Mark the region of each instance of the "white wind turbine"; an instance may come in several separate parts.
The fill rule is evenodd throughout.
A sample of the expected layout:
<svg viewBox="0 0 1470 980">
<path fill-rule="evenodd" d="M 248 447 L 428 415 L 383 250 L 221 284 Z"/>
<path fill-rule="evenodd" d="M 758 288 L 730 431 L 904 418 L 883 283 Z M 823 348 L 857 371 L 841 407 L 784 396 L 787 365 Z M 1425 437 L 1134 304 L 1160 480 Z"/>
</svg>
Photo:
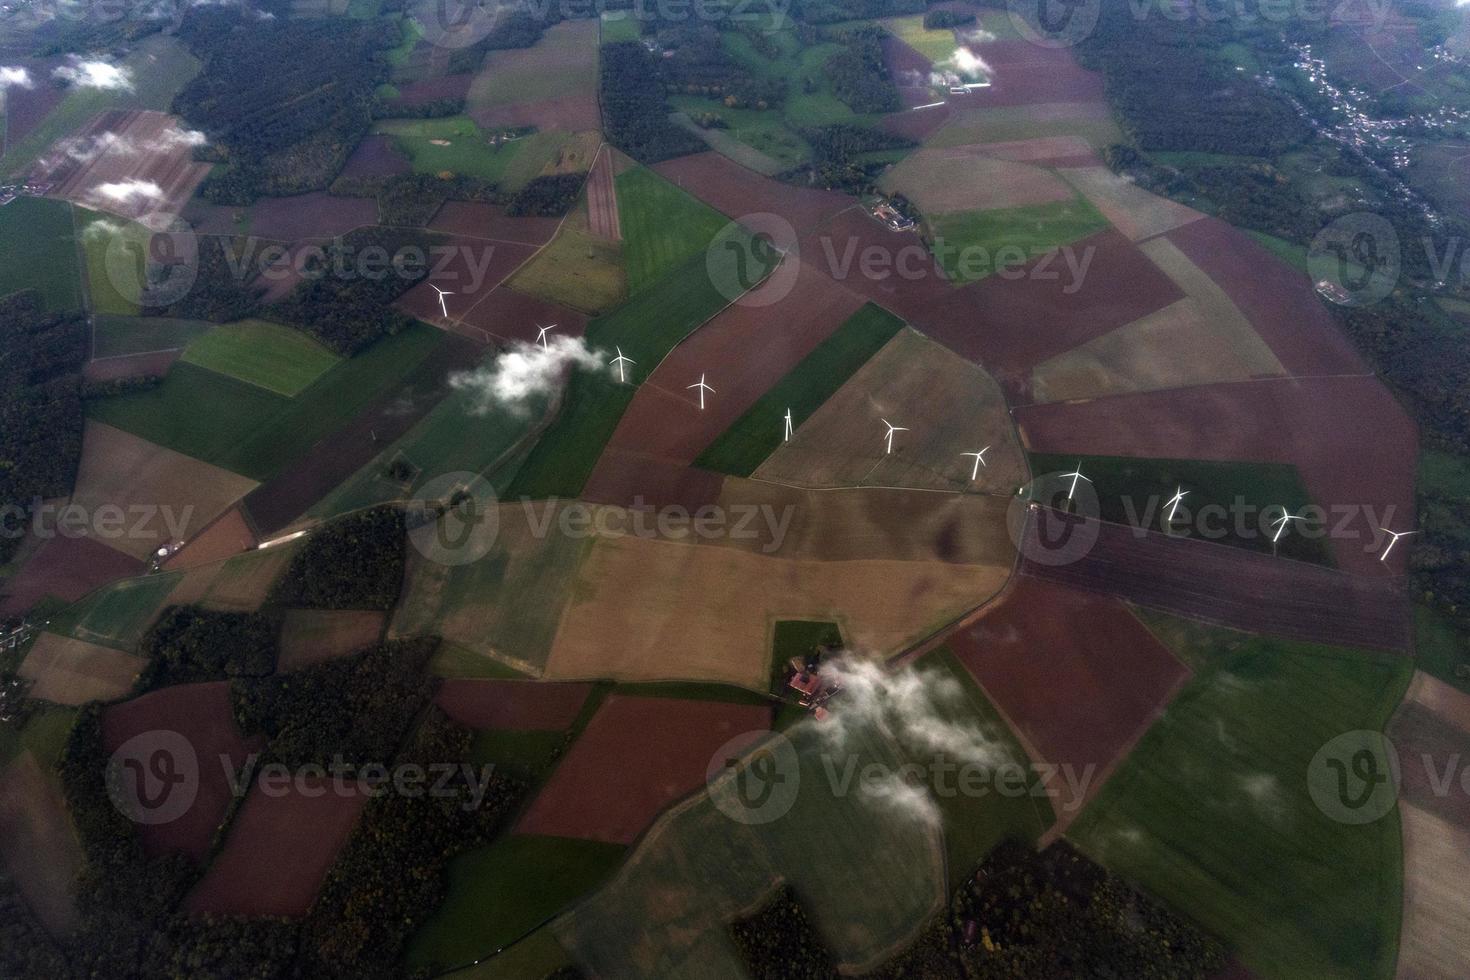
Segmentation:
<svg viewBox="0 0 1470 980">
<path fill-rule="evenodd" d="M 895 426 L 886 419 L 880 419 L 887 428 L 885 436 L 886 444 L 886 450 L 885 454 L 891 454 L 893 446 L 893 437 L 896 432 L 901 431 L 909 431 L 908 427 L 903 427 Z"/>
<path fill-rule="evenodd" d="M 977 452 L 965 452 L 961 453 L 962 457 L 974 457 L 975 462 L 972 468 L 972 482 L 978 479 L 978 470 L 982 465 L 989 466 L 985 463 L 984 456 L 991 447 L 987 446 Z"/>
<path fill-rule="evenodd" d="M 705 392 L 707 391 L 712 394 L 715 393 L 715 389 L 705 383 L 705 374 L 702 373 L 699 381 L 695 384 L 686 386 L 686 390 L 699 389 L 700 402 L 699 406 L 701 411 L 705 409 Z"/>
<path fill-rule="evenodd" d="M 1272 539 L 1273 546 L 1278 542 L 1283 535 L 1288 524 L 1292 521 L 1300 521 L 1306 519 L 1302 516 L 1293 516 L 1287 511 L 1280 517 L 1271 523 L 1276 527 L 1276 532 Z"/>
<path fill-rule="evenodd" d="M 1165 523 L 1172 524 L 1183 497 L 1188 495 L 1189 491 L 1183 491 L 1181 486 L 1176 489 L 1176 494 L 1167 501 L 1166 506 L 1169 506 L 1170 509 Z"/>
<path fill-rule="evenodd" d="M 792 410 L 787 408 L 784 418 L 784 434 L 783 441 L 789 441 L 793 433 L 793 423 Z"/>
<path fill-rule="evenodd" d="M 1064 477 L 1072 477 L 1072 481 L 1069 489 L 1068 500 L 1071 501 L 1074 497 L 1079 480 L 1091 483 L 1094 482 L 1081 473 L 1080 467 L 1080 459 L 1077 469 L 1071 472 L 1060 474 Z"/>
<path fill-rule="evenodd" d="M 538 333 L 537 340 L 545 350 L 549 349 L 549 345 L 547 340 L 547 336 L 550 331 L 557 328 L 558 324 L 553 324 L 546 326 L 542 326 L 538 324 Z"/>
<path fill-rule="evenodd" d="M 635 364 L 635 361 L 622 355 L 620 347 L 615 347 L 617 356 L 610 361 L 611 364 L 616 366 L 619 374 L 619 379 L 620 383 L 626 383 L 624 364 Z"/>
<path fill-rule="evenodd" d="M 455 294 L 451 291 L 442 290 L 435 285 L 431 284 L 431 288 L 435 290 L 438 295 L 438 299 L 441 307 L 441 312 L 444 318 L 448 319 L 447 306 L 445 300 L 445 296 Z"/>
<path fill-rule="evenodd" d="M 1417 530 L 1406 532 L 1394 532 L 1384 528 L 1378 529 L 1389 535 L 1391 539 L 1380 557 L 1379 561 L 1385 561 L 1394 546 L 1401 537 L 1409 536 L 1419 533 Z"/>
</svg>

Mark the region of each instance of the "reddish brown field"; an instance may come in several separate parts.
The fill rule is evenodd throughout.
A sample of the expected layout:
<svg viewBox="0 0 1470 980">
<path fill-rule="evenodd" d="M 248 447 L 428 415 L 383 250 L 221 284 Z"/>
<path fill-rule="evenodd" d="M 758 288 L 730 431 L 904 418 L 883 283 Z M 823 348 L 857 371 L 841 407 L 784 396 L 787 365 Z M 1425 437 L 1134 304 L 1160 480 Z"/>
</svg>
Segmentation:
<svg viewBox="0 0 1470 980">
<path fill-rule="evenodd" d="M 517 832 L 590 839 L 630 845 L 666 806 L 705 785 L 707 767 L 718 748 L 738 735 L 768 730 L 772 713 L 765 707 L 659 698 L 632 697 L 613 694 L 604 702 L 517 826 Z"/>
<path fill-rule="evenodd" d="M 885 35 L 880 41 L 886 66 L 898 89 L 905 108 L 936 101 L 929 84 L 929 76 L 932 69 L 932 62 L 905 42 L 893 35 Z"/>
<path fill-rule="evenodd" d="M 1235 629 L 1332 645 L 1402 651 L 1412 648 L 1412 608 L 1400 582 L 1386 578 L 1370 579 L 1311 564 L 1281 559 L 1207 541 L 1149 533 L 1141 536 L 1121 525 L 1099 524 L 1097 539 L 1086 552 L 1065 565 L 1024 561 L 1021 574 L 1078 589 L 1114 595 L 1136 604 Z M 1029 530 L 1027 540 L 1036 548 L 1036 533 Z"/>
<path fill-rule="evenodd" d="M 391 137 L 384 135 L 367 135 L 349 158 L 340 176 L 350 178 L 389 176 L 408 173 L 412 166 L 411 162 L 396 150 Z"/>
<path fill-rule="evenodd" d="M 622 454 L 639 461 L 652 461 L 687 466 L 777 382 L 863 305 L 863 299 L 802 261 L 791 289 L 783 298 L 767 306 L 730 305 L 674 349 L 641 385 L 609 442 L 605 458 Z M 611 472 L 600 462 L 585 491 L 591 499 L 612 503 L 631 502 L 631 491 L 640 490 L 635 467 L 614 465 Z M 716 393 L 708 398 L 704 412 L 686 386 L 707 371 Z M 761 296 L 761 286 L 752 296 Z"/>
<path fill-rule="evenodd" d="M 475 308 L 487 297 L 516 269 L 535 253 L 535 246 L 501 241 L 487 241 L 465 238 L 452 238 L 443 244 L 450 252 L 435 251 L 431 256 L 429 276 L 395 302 L 396 307 L 426 322 L 443 326 L 445 321 L 435 287 L 454 293 L 446 298 L 450 320 L 471 317 Z"/>
<path fill-rule="evenodd" d="M 46 540 L 14 576 L 0 583 L 0 616 L 21 613 L 46 596 L 51 595 L 73 603 L 102 584 L 143 573 L 144 566 L 142 562 L 91 538 L 54 537 Z"/>
<path fill-rule="evenodd" d="M 182 349 L 111 357 L 98 361 L 92 361 L 84 366 L 84 377 L 90 381 L 108 381 L 132 378 L 164 375 L 182 353 Z"/>
<path fill-rule="evenodd" d="M 78 134 L 79 146 L 87 150 L 96 150 L 98 140 L 115 136 L 115 141 L 88 160 L 78 160 L 65 153 L 55 153 L 37 166 L 46 169 L 43 179 L 53 184 L 52 195 L 131 218 L 156 211 L 178 213 L 207 175 L 212 165 L 193 161 L 193 148 L 175 139 L 186 128 L 179 119 L 164 113 L 144 110 L 110 110 L 100 114 Z M 134 181 L 149 182 L 158 186 L 161 196 L 118 199 L 102 193 L 106 185 Z"/>
<path fill-rule="evenodd" d="M 879 128 L 886 132 L 918 141 L 923 141 L 951 119 L 954 109 L 949 102 L 940 105 L 888 114 L 879 121 Z"/>
<path fill-rule="evenodd" d="M 468 114 L 479 125 L 486 128 L 532 126 L 544 131 L 581 132 L 601 129 L 602 124 L 600 111 L 595 93 L 569 95 L 551 99 L 496 106 L 472 110 Z"/>
<path fill-rule="evenodd" d="M 401 106 L 416 106 L 442 99 L 456 98 L 463 99 L 468 95 L 470 85 L 474 77 L 472 73 L 459 73 L 421 80 L 397 86 L 400 95 L 390 103 Z"/>
<path fill-rule="evenodd" d="M 990 87 L 961 97 L 966 108 L 1043 103 L 1105 101 L 1102 75 L 1082 69 L 1066 49 L 1043 47 L 1017 38 L 975 45 L 974 50 L 995 72 Z"/>
<path fill-rule="evenodd" d="M 259 784 L 252 789 L 231 824 L 223 847 L 183 904 L 189 914 L 299 917 L 306 914 L 342 846 L 346 843 L 369 796 L 365 790 L 352 788 L 340 795 L 329 781 L 307 779 L 303 791 L 294 785 L 284 796 L 266 796 Z"/>
<path fill-rule="evenodd" d="M 261 198 L 252 208 L 251 232 L 254 237 L 284 242 L 318 241 L 335 237 L 361 227 L 376 224 L 378 219 L 376 201 L 371 198 L 337 197 L 320 191 L 295 196 Z"/>
<path fill-rule="evenodd" d="M 1169 232 L 1166 237 L 1222 287 L 1291 374 L 1303 375 L 1360 374 L 1367 370 L 1306 276 L 1281 262 L 1246 234 L 1216 218 L 1204 218 Z"/>
<path fill-rule="evenodd" d="M 239 507 L 234 507 L 216 519 L 186 543 L 185 547 L 170 557 L 164 565 L 165 570 L 173 570 L 195 567 L 224 559 L 254 548 L 258 542 L 248 525 Z"/>
<path fill-rule="evenodd" d="M 508 217 L 503 207 L 487 203 L 447 201 L 436 214 L 428 226 L 430 230 L 457 237 L 536 246 L 544 245 L 553 238 L 561 219 L 549 217 Z"/>
<path fill-rule="evenodd" d="M 720 474 L 692 467 L 687 464 L 649 457 L 634 450 L 605 448 L 581 495 L 587 501 L 630 507 L 644 506 L 661 507 L 684 506 L 692 511 L 716 502 L 722 491 L 724 477 Z M 681 412 L 687 409 L 670 403 L 668 407 Z M 650 398 L 650 402 L 669 400 Z"/>
<path fill-rule="evenodd" d="M 1186 389 L 1114 396 L 1093 401 L 1030 406 L 1014 410 L 1027 447 L 1035 451 L 1159 458 L 1295 463 L 1313 502 L 1325 508 L 1353 508 L 1352 518 L 1332 531 L 1333 556 L 1342 569 L 1364 575 L 1402 574 L 1408 549 L 1401 549 L 1385 563 L 1377 560 L 1378 527 L 1413 523 L 1418 436 L 1414 423 L 1375 377 L 1367 377 L 1287 379 L 1208 385 Z"/>
<path fill-rule="evenodd" d="M 237 772 L 250 754 L 262 751 L 265 743 L 262 736 L 242 737 L 235 723 L 227 681 L 170 686 L 106 709 L 102 716 L 103 747 L 109 754 L 133 737 L 147 732 L 172 731 L 183 735 L 194 748 L 198 764 L 198 793 L 191 807 L 178 820 L 162 824 L 140 825 L 138 831 L 145 851 L 151 856 L 179 852 L 199 862 L 207 856 L 216 830 L 230 809 L 232 798 L 230 779 L 225 770 L 226 760 Z"/>
<path fill-rule="evenodd" d="M 1032 163 L 1047 167 L 1085 167 L 1102 165 L 1089 144 L 1079 136 L 1065 135 L 979 144 L 974 147 L 977 151 L 997 159 Z"/>
<path fill-rule="evenodd" d="M 28 89 L 13 86 L 8 88 L 4 97 L 5 137 L 12 144 L 20 142 L 62 101 L 68 90 L 52 84 L 39 83 Z M 32 62 L 28 65 L 33 78 L 43 78 L 50 75 L 51 71 L 61 60 L 57 59 L 43 62 Z"/>
<path fill-rule="evenodd" d="M 590 173 L 587 184 L 587 194 L 589 217 L 589 231 L 595 236 L 612 241 L 622 240 L 610 152 L 601 152 Z"/>
<path fill-rule="evenodd" d="M 764 212 L 779 215 L 802 233 L 815 231 L 840 212 L 853 206 L 852 198 L 836 192 L 804 189 L 784 184 L 742 167 L 719 153 L 707 152 L 678 158 L 653 166 L 656 172 L 724 214 L 734 217 Z"/>
<path fill-rule="evenodd" d="M 342 428 L 313 447 L 312 451 L 245 497 L 244 506 L 249 524 L 267 538 L 292 522 L 316 502 L 379 454 L 383 448 L 412 428 L 446 394 L 446 380 L 451 373 L 468 370 L 478 365 L 484 349 L 463 337 L 450 336 L 432 352 L 397 386 L 389 389 Z"/>
<path fill-rule="evenodd" d="M 446 679 L 442 683 L 435 702 L 450 718 L 470 728 L 487 730 L 561 731 L 573 725 L 592 690 L 591 684 L 508 680 L 468 679 Z"/>
<path fill-rule="evenodd" d="M 1470 830 L 1470 796 L 1460 782 L 1460 762 L 1470 755 L 1470 735 L 1422 704 L 1407 700 L 1397 711 L 1387 731 L 1399 756 L 1401 781 L 1400 798 L 1456 826 Z M 1445 780 L 1447 772 L 1451 778 L 1437 789 L 1436 782 Z"/>
<path fill-rule="evenodd" d="M 1158 716 L 1190 672 L 1116 599 L 1070 589 L 1032 578 L 1019 578 L 979 620 L 950 636 L 947 642 L 1011 723 L 1047 762 L 1075 767 L 1079 776 L 1088 765 L 1106 771 Z M 1063 796 L 1061 806 L 1078 803 Z"/>
<path fill-rule="evenodd" d="M 494 339 L 506 342 L 517 341 L 533 342 L 538 334 L 537 324 L 557 323 L 559 332 L 572 336 L 580 336 L 584 333 L 588 319 L 586 314 L 516 291 L 507 286 L 499 286 L 484 297 L 453 329 L 486 343 Z"/>
</svg>

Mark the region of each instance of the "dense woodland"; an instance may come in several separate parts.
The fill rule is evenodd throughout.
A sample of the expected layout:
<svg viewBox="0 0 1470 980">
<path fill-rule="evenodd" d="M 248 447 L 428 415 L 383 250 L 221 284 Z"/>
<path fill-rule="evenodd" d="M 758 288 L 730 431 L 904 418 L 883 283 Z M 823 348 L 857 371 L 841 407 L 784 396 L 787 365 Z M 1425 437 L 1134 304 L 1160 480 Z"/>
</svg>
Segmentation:
<svg viewBox="0 0 1470 980">
<path fill-rule="evenodd" d="M 349 515 L 319 528 L 305 539 L 272 595 L 272 603 L 284 607 L 324 609 L 391 610 L 398 599 L 404 576 L 406 545 L 404 514 L 398 507 L 385 506 Z"/>
<path fill-rule="evenodd" d="M 669 120 L 669 108 L 662 85 L 657 83 L 661 70 L 658 59 L 637 41 L 626 41 L 604 45 L 601 49 L 601 93 L 605 131 L 609 141 L 641 163 L 652 163 L 706 149 L 705 144 L 695 136 Z"/>
<path fill-rule="evenodd" d="M 172 108 L 192 126 L 205 132 L 210 139 L 209 156 L 219 162 L 200 194 L 214 203 L 244 205 L 263 195 L 285 195 L 326 188 L 371 125 L 375 86 L 387 79 L 386 64 L 378 48 L 387 40 L 379 24 L 342 18 L 262 20 L 235 6 L 212 5 L 195 7 L 185 18 L 177 34 L 203 63 L 201 73 L 180 92 Z"/>
<path fill-rule="evenodd" d="M 140 645 L 139 653 L 148 661 L 138 680 L 137 690 L 144 691 L 169 685 L 233 679 L 240 677 L 264 677 L 274 672 L 276 665 L 276 621 L 264 614 L 212 611 L 195 606 L 169 607 L 150 629 Z"/>
<path fill-rule="evenodd" d="M 812 149 L 811 163 L 783 174 L 783 179 L 856 194 L 864 193 L 872 187 L 875 178 L 885 165 L 879 162 L 864 162 L 861 155 L 878 151 L 910 148 L 917 145 L 914 140 L 856 124 L 841 123 L 802 129 L 799 133 Z"/>
<path fill-rule="evenodd" d="M 881 27 L 863 26 L 837 32 L 834 37 L 844 47 L 826 62 L 823 70 L 830 79 L 835 95 L 857 113 L 884 113 L 896 111 L 901 107 L 900 95 L 886 67 L 881 42 L 886 33 Z"/>
<path fill-rule="evenodd" d="M 252 316 L 259 308 L 261 290 L 253 285 L 248 276 L 242 276 L 239 271 L 246 267 L 236 250 L 239 246 L 233 239 L 220 236 L 200 236 L 197 241 L 196 275 L 191 286 L 184 295 L 164 306 L 151 305 L 147 293 L 143 296 L 142 315 L 205 320 L 218 323 L 231 322 Z"/>
<path fill-rule="evenodd" d="M 43 313 L 37 293 L 25 291 L 0 299 L 0 507 L 19 506 L 29 512 L 34 500 L 64 496 L 71 492 L 80 456 L 83 427 L 80 371 L 89 351 L 86 320 L 75 314 Z M 0 563 L 7 559 L 19 545 L 21 538 L 13 533 L 25 523 L 11 518 L 0 531 Z"/>
</svg>

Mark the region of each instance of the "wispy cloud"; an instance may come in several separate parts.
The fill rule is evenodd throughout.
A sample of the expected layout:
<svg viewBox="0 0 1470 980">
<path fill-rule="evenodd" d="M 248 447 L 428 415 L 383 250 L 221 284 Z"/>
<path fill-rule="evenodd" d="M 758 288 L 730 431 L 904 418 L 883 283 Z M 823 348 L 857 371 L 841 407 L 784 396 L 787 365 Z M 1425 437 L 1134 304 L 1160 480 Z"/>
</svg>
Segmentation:
<svg viewBox="0 0 1470 980">
<path fill-rule="evenodd" d="M 15 87 L 29 89 L 34 87 L 34 82 L 28 70 L 24 67 L 12 66 L 0 66 L 0 89 Z"/>
<path fill-rule="evenodd" d="M 100 184 L 92 190 L 95 195 L 105 200 L 123 205 L 161 200 L 164 196 L 164 192 L 158 184 L 151 181 L 132 179 L 118 182 Z"/>
<path fill-rule="evenodd" d="M 520 414 L 527 412 L 532 401 L 556 390 L 569 369 L 603 370 L 607 368 L 604 357 L 590 348 L 579 338 L 562 335 L 551 337 L 545 349 L 539 344 L 519 342 L 487 364 L 475 370 L 454 375 L 449 381 L 452 388 L 470 393 L 474 413 L 485 414 L 496 408 Z"/>
<path fill-rule="evenodd" d="M 75 55 L 71 55 L 68 64 L 54 68 L 53 76 L 69 82 L 77 87 L 110 90 L 120 90 L 131 91 L 134 87 L 129 69 L 100 60 L 84 60 Z"/>
</svg>

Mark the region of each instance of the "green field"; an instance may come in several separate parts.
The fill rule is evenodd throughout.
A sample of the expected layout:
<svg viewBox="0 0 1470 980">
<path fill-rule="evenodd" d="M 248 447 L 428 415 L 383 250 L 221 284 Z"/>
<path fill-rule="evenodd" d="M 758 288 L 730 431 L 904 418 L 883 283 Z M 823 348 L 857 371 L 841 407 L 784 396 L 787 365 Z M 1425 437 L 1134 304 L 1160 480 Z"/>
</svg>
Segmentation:
<svg viewBox="0 0 1470 980">
<path fill-rule="evenodd" d="M 503 952 L 475 965 L 446 975 L 458 980 L 543 980 L 562 967 L 570 965 L 570 958 L 557 940 L 550 926 L 540 929 Z"/>
<path fill-rule="evenodd" d="M 1027 263 L 1039 254 L 1107 229 L 1111 226 L 1092 204 L 1079 197 L 1068 201 L 930 216 L 926 219 L 936 243 L 943 242 L 947 249 L 936 254 L 947 276 L 958 284 L 983 278 L 1005 267 Z M 968 269 L 958 255 L 960 250 L 969 250 L 978 257 Z"/>
<path fill-rule="evenodd" d="M 1188 495 L 1182 500 L 1173 532 L 1269 554 L 1273 552 L 1271 522 L 1286 508 L 1295 515 L 1312 502 L 1294 464 L 1229 462 L 1032 453 L 1030 457 L 1032 472 L 1037 476 L 1070 472 L 1078 467 L 1094 484 L 1102 520 L 1161 531 L 1169 509 L 1166 504 L 1180 486 Z M 1293 523 L 1273 550 L 1281 556 L 1323 564 L 1332 564 L 1324 527 L 1306 530 L 1306 525 Z"/>
<path fill-rule="evenodd" d="M 577 373 L 568 385 L 557 418 L 547 429 L 506 492 L 511 497 L 578 497 L 602 450 L 632 398 L 636 387 L 617 383 L 609 376 Z M 617 346 L 643 370 L 660 362 L 675 345 L 729 302 L 707 275 L 704 254 L 698 254 L 612 312 L 589 323 L 586 333 L 589 344 L 608 351 Z"/>
<path fill-rule="evenodd" d="M 749 476 L 782 444 L 786 409 L 791 409 L 795 427 L 811 415 L 904 326 L 902 320 L 869 302 L 803 359 L 698 457 L 696 466 L 737 476 Z"/>
<path fill-rule="evenodd" d="M 93 358 L 105 358 L 180 349 L 189 345 L 191 341 L 214 328 L 213 324 L 201 321 L 146 317 L 135 317 L 100 314 L 93 319 Z"/>
<path fill-rule="evenodd" d="M 25 751 L 31 751 L 43 771 L 49 772 L 60 759 L 77 714 L 77 708 L 43 704 L 34 711 L 21 728 L 17 729 L 11 723 L 0 727 L 0 768 Z"/>
<path fill-rule="evenodd" d="M 1373 824 L 1351 825 L 1329 818 L 1315 805 L 1307 787 L 1309 766 L 1320 747 L 1345 731 L 1383 729 L 1406 688 L 1413 666 L 1407 659 L 1256 638 L 1200 628 L 1184 659 L 1203 666 L 1071 829 L 1068 836 L 1094 858 L 1223 938 L 1251 971 L 1264 978 L 1390 978 L 1394 971 L 1402 894 L 1400 829 L 1396 810 Z"/>
<path fill-rule="evenodd" d="M 44 309 L 54 312 L 82 309 L 81 279 L 70 204 L 64 202 L 23 196 L 0 209 L 0 253 L 6 257 L 0 264 L 0 297 L 25 289 L 37 289 Z"/>
<path fill-rule="evenodd" d="M 553 239 L 510 277 L 507 283 L 517 291 L 595 315 L 611 310 L 626 299 L 628 290 L 621 243 L 607 240 L 586 231 L 585 198 L 576 211 L 564 222 Z"/>
<path fill-rule="evenodd" d="M 434 676 L 448 678 L 497 679 L 527 679 L 530 675 L 517 670 L 508 665 L 448 641 L 441 643 L 428 667 L 428 672 Z"/>
<path fill-rule="evenodd" d="M 625 11 L 609 11 L 601 14 L 601 43 L 607 44 L 625 41 L 635 41 L 640 39 L 641 31 L 639 21 Z"/>
<path fill-rule="evenodd" d="M 295 398 L 285 398 L 257 386 L 188 363 L 176 363 L 159 386 L 88 403 L 88 415 L 149 440 L 257 480 L 265 480 L 362 410 L 372 399 L 397 384 L 442 342 L 445 334 L 421 323 L 397 334 L 383 338 L 363 352 L 332 367 Z"/>
<path fill-rule="evenodd" d="M 512 835 L 453 859 L 448 871 L 448 894 L 442 906 L 411 939 L 405 959 L 410 971 L 435 966 L 440 968 L 467 963 L 526 935 L 586 893 L 600 886 L 615 870 L 625 854 L 625 847 L 597 842 L 542 836 Z"/>
<path fill-rule="evenodd" d="M 726 124 L 724 128 L 700 129 L 696 134 L 737 162 L 771 176 L 810 160 L 811 150 L 805 139 L 783 117 L 779 111 L 727 107 L 718 99 L 689 95 L 674 95 L 668 101 L 695 121 L 706 113 L 714 113 Z"/>
<path fill-rule="evenodd" d="M 167 598 L 182 578 L 182 572 L 169 572 L 121 580 L 98 589 L 52 618 L 48 628 L 52 632 L 90 642 L 129 651 L 135 650 L 146 629 Z"/>
<path fill-rule="evenodd" d="M 391 134 L 399 150 L 410 159 L 416 172 L 434 174 L 445 172 L 478 178 L 497 183 L 506 183 L 507 174 L 522 155 L 529 154 L 536 158 L 535 169 L 539 170 L 555 147 L 567 138 L 564 134 L 541 134 L 492 145 L 488 137 L 472 119 L 463 115 L 443 118 L 401 120 L 386 120 L 375 125 L 373 132 Z M 517 180 L 511 188 L 523 185 L 530 178 L 517 173 Z"/>
<path fill-rule="evenodd" d="M 1077 136 L 1089 143 L 1093 149 L 1100 151 L 1113 144 L 1126 141 L 1121 131 L 1111 118 L 1097 118 L 1092 104 L 1075 105 L 1076 117 L 1068 118 L 1064 112 L 1055 114 L 1038 114 L 1028 106 L 1005 106 L 963 111 L 924 142 L 927 147 L 940 148 L 980 143 L 1005 142 L 1055 136 Z"/>
<path fill-rule="evenodd" d="M 1307 250 L 1304 246 L 1261 232 L 1249 229 L 1244 230 L 1261 245 L 1286 264 L 1305 274 L 1308 273 Z"/>
<path fill-rule="evenodd" d="M 910 16 L 894 18 L 883 21 L 884 26 L 896 36 L 936 65 L 952 58 L 958 47 L 953 29 L 925 29 L 923 13 Z"/>
<path fill-rule="evenodd" d="M 90 312 L 100 315 L 135 317 L 139 314 L 138 295 L 124 295 L 108 272 L 108 248 L 117 235 L 122 220 L 77 206 L 74 210 L 76 235 L 81 244 L 85 264 L 87 295 Z M 134 284 L 141 284 L 143 271 L 140 259 Z M 138 242 L 142 239 L 129 236 L 129 240 Z"/>
<path fill-rule="evenodd" d="M 301 330 L 255 319 L 219 326 L 190 343 L 181 360 L 289 397 L 295 397 L 342 360 Z"/>
<path fill-rule="evenodd" d="M 629 294 L 636 294 L 657 282 L 664 276 L 696 255 L 701 255 L 715 237 L 729 222 L 724 216 L 647 168 L 637 166 L 616 177 L 615 183 L 620 225 L 624 242 L 624 257 Z"/>
</svg>

